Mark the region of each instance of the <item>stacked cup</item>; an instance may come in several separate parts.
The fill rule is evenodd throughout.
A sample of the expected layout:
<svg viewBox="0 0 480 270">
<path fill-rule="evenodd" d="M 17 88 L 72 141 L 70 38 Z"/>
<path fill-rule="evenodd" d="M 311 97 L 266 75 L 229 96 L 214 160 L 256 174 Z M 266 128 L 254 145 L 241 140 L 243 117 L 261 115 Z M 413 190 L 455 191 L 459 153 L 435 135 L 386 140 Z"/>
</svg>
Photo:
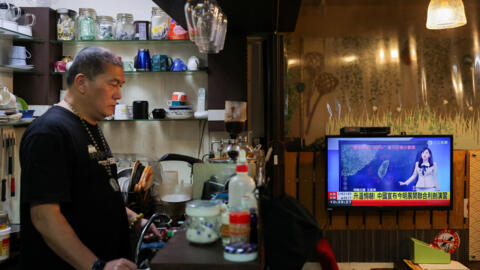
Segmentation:
<svg viewBox="0 0 480 270">
<path fill-rule="evenodd" d="M 26 64 L 26 59 L 32 58 L 31 57 L 31 53 L 23 46 L 12 46 L 9 53 L 9 65 L 20 66 L 25 66 Z"/>
</svg>

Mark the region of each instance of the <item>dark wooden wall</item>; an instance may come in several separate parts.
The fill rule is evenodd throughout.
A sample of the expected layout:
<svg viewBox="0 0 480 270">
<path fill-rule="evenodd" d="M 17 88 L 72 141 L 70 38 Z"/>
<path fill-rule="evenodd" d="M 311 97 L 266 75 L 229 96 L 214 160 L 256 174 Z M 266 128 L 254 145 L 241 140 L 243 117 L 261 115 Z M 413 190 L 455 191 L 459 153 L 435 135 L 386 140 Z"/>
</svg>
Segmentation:
<svg viewBox="0 0 480 270">
<path fill-rule="evenodd" d="M 464 198 L 468 198 L 468 167 L 469 157 L 466 150 L 455 150 L 453 155 L 454 159 L 453 194 L 454 201 L 452 210 L 390 211 L 337 211 L 327 212 L 325 205 L 325 152 L 285 152 L 285 192 L 299 200 L 315 217 L 325 236 L 330 242 L 339 261 L 394 261 L 408 256 L 408 238 L 413 237 L 431 243 L 435 235 L 442 229 L 453 229 L 459 233 L 462 241 L 459 249 L 451 257 L 463 262 L 468 261 L 468 219 L 464 219 Z"/>
</svg>

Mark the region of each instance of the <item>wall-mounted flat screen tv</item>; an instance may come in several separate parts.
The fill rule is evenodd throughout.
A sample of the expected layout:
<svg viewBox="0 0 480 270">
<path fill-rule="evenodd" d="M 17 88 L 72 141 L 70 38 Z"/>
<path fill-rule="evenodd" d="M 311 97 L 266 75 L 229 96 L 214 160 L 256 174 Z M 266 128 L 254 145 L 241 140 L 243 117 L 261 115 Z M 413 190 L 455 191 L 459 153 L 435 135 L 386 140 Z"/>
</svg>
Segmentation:
<svg viewBox="0 0 480 270">
<path fill-rule="evenodd" d="M 452 205 L 453 154 L 453 135 L 412 135 L 405 136 L 363 137 L 337 136 L 326 136 L 327 149 L 326 154 L 326 189 L 327 209 L 367 208 L 388 209 L 451 209 Z"/>
</svg>

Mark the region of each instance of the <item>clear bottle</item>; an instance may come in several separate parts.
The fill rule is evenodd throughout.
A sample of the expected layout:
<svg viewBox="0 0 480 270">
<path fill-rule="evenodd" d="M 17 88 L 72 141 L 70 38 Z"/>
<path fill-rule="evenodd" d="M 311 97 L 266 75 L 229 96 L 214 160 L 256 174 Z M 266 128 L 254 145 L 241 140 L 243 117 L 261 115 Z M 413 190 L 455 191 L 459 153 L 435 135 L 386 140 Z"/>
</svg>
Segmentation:
<svg viewBox="0 0 480 270">
<path fill-rule="evenodd" d="M 169 39 L 169 26 L 170 18 L 161 8 L 157 7 L 153 7 L 152 9 L 151 26 L 151 39 L 160 40 Z"/>
<path fill-rule="evenodd" d="M 57 39 L 60 40 L 74 40 L 75 38 L 75 24 L 73 19 L 69 15 L 69 10 L 65 8 L 56 9 L 59 16 L 57 23 Z"/>
<path fill-rule="evenodd" d="M 240 153 L 237 162 L 236 171 L 236 175 L 231 178 L 229 184 L 229 208 L 231 212 L 246 210 L 249 209 L 242 209 L 242 196 L 246 195 L 250 196 L 254 191 L 256 187 L 254 181 L 248 174 L 248 165 L 246 159 L 246 154 L 244 150 L 240 150 Z"/>
<path fill-rule="evenodd" d="M 135 34 L 135 28 L 134 24 L 133 15 L 129 13 L 118 13 L 117 16 L 116 26 L 115 37 L 118 40 L 134 40 Z"/>
<path fill-rule="evenodd" d="M 96 22 L 96 39 L 101 40 L 110 40 L 114 39 L 114 19 L 110 16 L 98 16 Z"/>
<path fill-rule="evenodd" d="M 88 8 L 80 8 L 79 11 L 79 16 L 77 17 L 75 25 L 76 29 L 76 36 L 77 40 L 94 40 L 95 38 L 95 28 L 96 13 L 94 9 Z"/>
</svg>

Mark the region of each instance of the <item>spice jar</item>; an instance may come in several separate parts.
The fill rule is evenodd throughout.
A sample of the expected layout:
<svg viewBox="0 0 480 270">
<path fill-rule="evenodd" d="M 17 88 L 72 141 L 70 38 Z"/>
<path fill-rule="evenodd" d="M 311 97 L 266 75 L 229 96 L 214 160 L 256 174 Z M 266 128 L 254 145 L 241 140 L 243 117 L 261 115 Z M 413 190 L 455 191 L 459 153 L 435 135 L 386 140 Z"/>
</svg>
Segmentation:
<svg viewBox="0 0 480 270">
<path fill-rule="evenodd" d="M 56 9 L 59 16 L 57 23 L 57 39 L 60 40 L 73 40 L 75 37 L 75 32 L 74 28 L 75 24 L 73 19 L 69 16 L 69 10 L 65 8 Z"/>
<path fill-rule="evenodd" d="M 151 26 L 151 39 L 159 40 L 168 39 L 169 39 L 169 24 L 170 18 L 163 10 L 158 7 L 153 7 L 152 9 Z"/>
<path fill-rule="evenodd" d="M 75 27 L 76 25 L 76 36 L 78 40 L 94 40 L 95 38 L 95 27 L 96 13 L 94 9 L 88 8 L 80 8 L 79 11 L 79 15 L 76 20 Z"/>
<path fill-rule="evenodd" d="M 229 218 L 229 214 L 228 212 L 224 212 L 221 216 L 221 233 L 222 243 L 224 246 L 229 244 L 230 243 L 230 239 L 229 226 L 230 225 Z"/>
<path fill-rule="evenodd" d="M 186 204 L 186 227 L 187 225 L 186 236 L 187 240 L 191 242 L 201 244 L 214 242 L 219 238 L 220 232 L 220 208 L 218 202 L 203 200 L 195 200 Z"/>
<path fill-rule="evenodd" d="M 133 40 L 135 35 L 135 28 L 133 19 L 133 15 L 129 13 L 118 13 L 117 16 L 115 36 L 117 40 Z"/>
<path fill-rule="evenodd" d="M 96 22 L 96 39 L 101 40 L 112 40 L 114 37 L 114 21 L 112 17 L 108 16 L 98 16 Z"/>
<path fill-rule="evenodd" d="M 229 224 L 230 241 L 231 243 L 238 242 L 243 242 L 247 243 L 249 242 L 250 230 L 250 213 L 248 212 L 233 212 L 231 213 L 230 214 L 230 226 Z"/>
</svg>

